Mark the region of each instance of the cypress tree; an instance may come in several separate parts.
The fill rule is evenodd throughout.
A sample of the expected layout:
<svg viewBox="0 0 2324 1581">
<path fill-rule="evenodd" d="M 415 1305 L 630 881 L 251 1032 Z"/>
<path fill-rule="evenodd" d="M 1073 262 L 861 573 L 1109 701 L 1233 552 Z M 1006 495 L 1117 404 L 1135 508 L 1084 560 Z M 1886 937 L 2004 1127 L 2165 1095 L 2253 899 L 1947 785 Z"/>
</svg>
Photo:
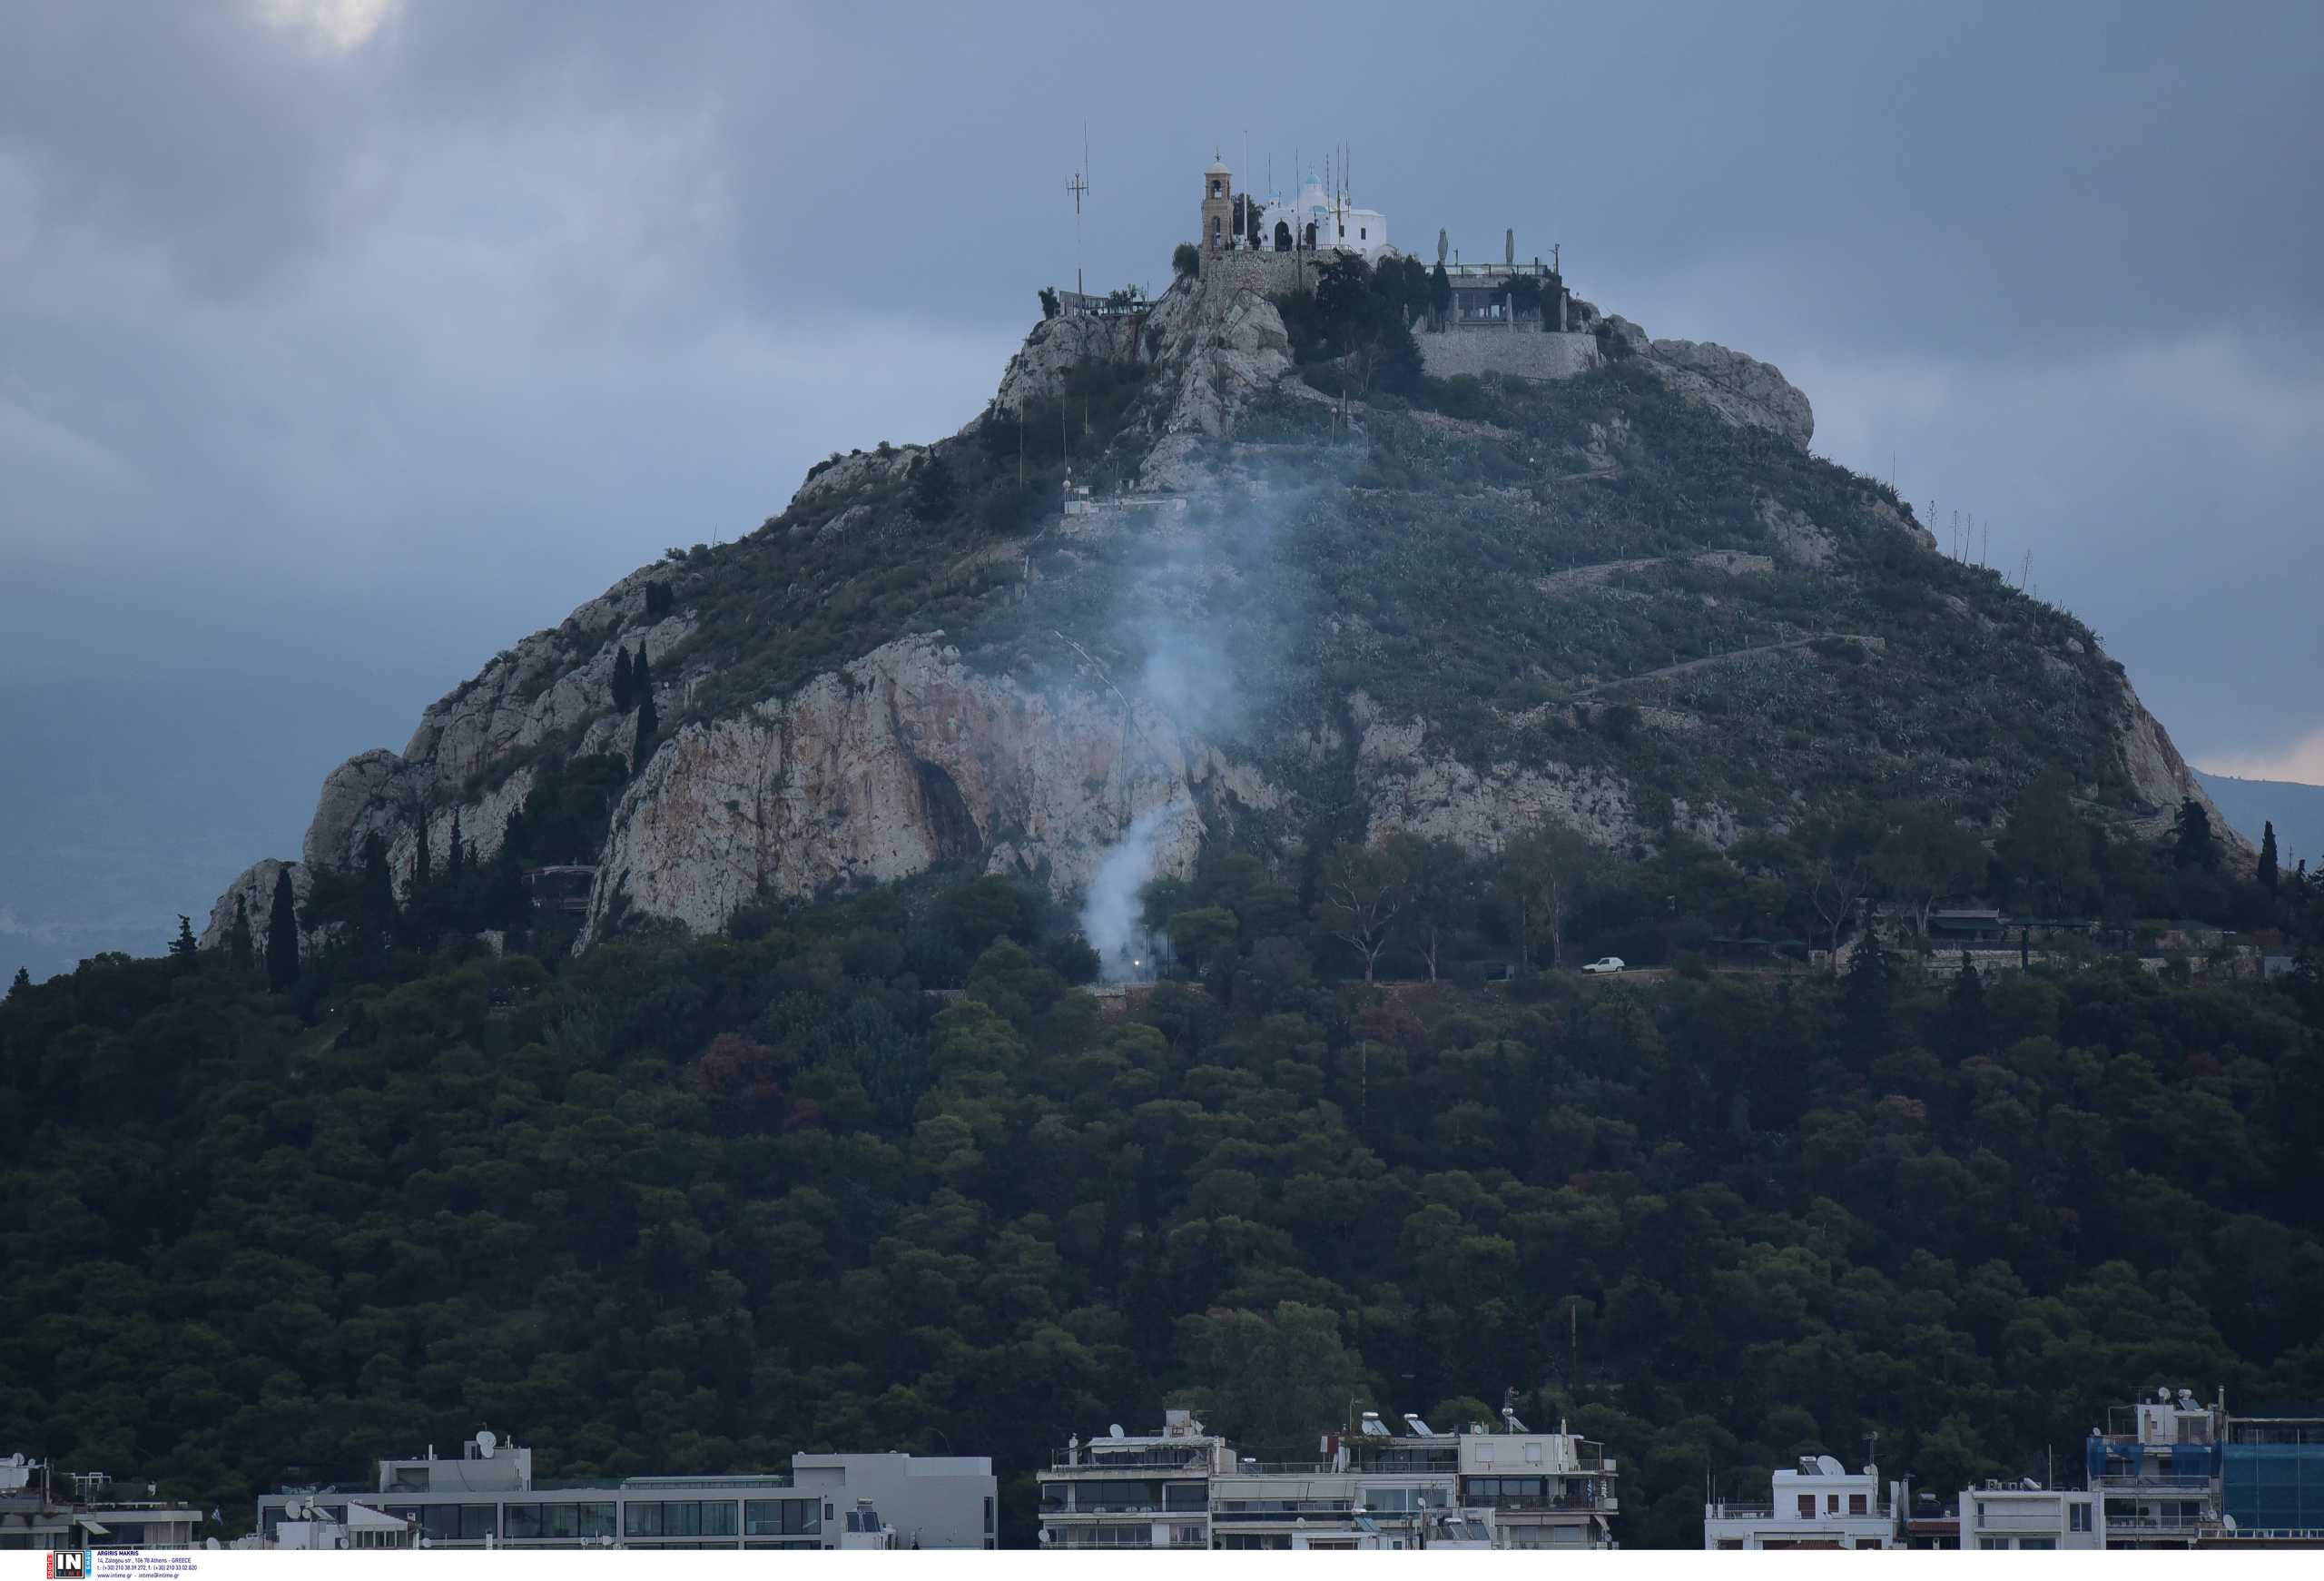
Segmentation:
<svg viewBox="0 0 2324 1581">
<path fill-rule="evenodd" d="M 409 894 L 410 898 L 416 900 L 429 887 L 432 875 L 432 860 L 427 816 L 423 808 L 419 823 L 413 875 Z"/>
<path fill-rule="evenodd" d="M 28 993 L 32 986 L 27 969 L 20 966 L 15 973 L 6 999 L 13 1000 L 20 993 Z"/>
<path fill-rule="evenodd" d="M 618 647 L 611 681 L 612 702 L 615 712 L 626 714 L 635 701 L 635 675 L 629 652 L 625 646 Z"/>
<path fill-rule="evenodd" d="M 248 976 L 253 964 L 253 943 L 250 926 L 246 894 L 238 893 L 235 898 L 235 912 L 227 940 L 230 960 L 237 975 Z"/>
<path fill-rule="evenodd" d="M 641 773 L 652 752 L 658 726 L 650 668 L 645 646 L 641 643 L 634 670 L 634 680 L 638 697 L 636 726 L 633 748 L 632 775 Z"/>
<path fill-rule="evenodd" d="M 191 930 L 189 915 L 179 914 L 180 929 L 168 946 L 168 954 L 173 963 L 183 967 L 190 967 L 195 963 L 199 944 Z"/>
<path fill-rule="evenodd" d="M 299 943 L 295 912 L 295 894 L 288 866 L 279 871 L 271 908 L 267 934 L 267 970 L 270 991 L 281 993 L 295 983 L 300 974 Z"/>
<path fill-rule="evenodd" d="M 652 753 L 658 726 L 655 707 L 651 693 L 647 692 L 642 697 L 638 707 L 632 763 L 633 775 L 642 772 Z"/>
<path fill-rule="evenodd" d="M 468 854 L 464 844 L 458 813 L 456 808 L 450 833 L 450 845 L 448 857 L 447 876 L 448 883 L 458 884 L 464 875 L 468 865 Z"/>
<path fill-rule="evenodd" d="M 385 843 L 376 829 L 365 836 L 361 850 L 362 873 L 359 896 L 359 924 L 362 951 L 369 955 L 384 952 L 395 918 L 392 881 L 388 865 Z"/>
<path fill-rule="evenodd" d="M 2271 896 L 2278 892 L 2280 878 L 2278 847 L 2271 820 L 2264 824 L 2257 875 L 2261 887 Z"/>
</svg>

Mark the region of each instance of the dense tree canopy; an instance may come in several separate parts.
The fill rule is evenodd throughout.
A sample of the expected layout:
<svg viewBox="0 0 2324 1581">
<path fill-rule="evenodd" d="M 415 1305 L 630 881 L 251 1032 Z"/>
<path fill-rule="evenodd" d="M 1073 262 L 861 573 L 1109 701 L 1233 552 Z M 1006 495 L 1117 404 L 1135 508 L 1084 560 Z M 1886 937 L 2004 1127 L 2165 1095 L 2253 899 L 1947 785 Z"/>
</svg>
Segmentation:
<svg viewBox="0 0 2324 1581">
<path fill-rule="evenodd" d="M 1567 1419 L 1621 1457 L 1624 1542 L 1693 1545 L 1704 1472 L 1738 1489 L 1797 1453 L 1881 1439 L 1883 1461 L 1933 1487 L 2037 1469 L 2106 1403 L 2162 1383 L 2224 1384 L 2232 1398 L 2324 1395 L 2324 1260 L 2313 1149 L 2324 1128 L 2323 999 L 2311 971 L 2266 984 L 2170 981 L 2123 962 L 1994 982 L 1866 963 L 1843 981 L 1695 973 L 1644 985 L 1537 973 L 1503 984 L 1360 983 L 1363 961 L 1318 921 L 1315 879 L 1220 853 L 1190 884 L 1157 887 L 1200 986 L 1167 984 L 1118 1017 L 1068 984 L 1093 964 L 1047 901 L 991 878 L 754 909 L 728 938 L 636 930 L 579 958 L 489 957 L 455 934 L 433 951 L 325 949 L 291 995 L 211 951 L 192 969 L 110 955 L 0 1003 L 0 1104 L 12 1118 L 0 1308 L 0 1441 L 73 1465 L 151 1477 L 246 1522 L 253 1491 L 289 1474 L 359 1476 L 368 1458 L 492 1426 L 536 1447 L 543 1475 L 747 1469 L 815 1448 L 990 1451 L 1004 1477 L 1005 1535 L 1029 1536 L 1032 1469 L 1069 1433 L 1191 1402 L 1262 1456 L 1298 1451 L 1354 1408 L 1460 1411 L 1513 1385 L 1528 1417 Z M 1492 897 L 1422 899 L 1413 887 L 1411 950 L 1429 906 L 1469 940 Z M 1648 881 L 1719 865 L 1673 850 Z M 1700 880 L 1748 911 L 1753 878 Z"/>
</svg>

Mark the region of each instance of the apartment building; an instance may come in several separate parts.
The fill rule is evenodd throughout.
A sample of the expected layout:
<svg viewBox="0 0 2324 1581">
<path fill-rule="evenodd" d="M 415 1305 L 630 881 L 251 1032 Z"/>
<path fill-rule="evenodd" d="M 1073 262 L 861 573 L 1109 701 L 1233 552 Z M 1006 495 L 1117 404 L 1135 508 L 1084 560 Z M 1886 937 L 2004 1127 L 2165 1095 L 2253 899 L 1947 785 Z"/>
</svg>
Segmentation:
<svg viewBox="0 0 2324 1581">
<path fill-rule="evenodd" d="M 1411 1414 L 1400 1434 L 1366 1411 L 1355 1433 L 1324 1435 L 1313 1459 L 1272 1463 L 1236 1455 L 1233 1446 L 1183 1410 L 1172 1410 L 1159 1434 L 1130 1437 L 1116 1429 L 1057 1451 L 1041 1486 L 1040 1541 L 1045 1546 L 1252 1549 L 1383 1549 L 1610 1546 L 1616 1466 L 1599 1445 L 1567 1433 L 1532 1434 L 1504 1409 L 1504 1432 L 1436 1433 Z"/>
<path fill-rule="evenodd" d="M 2200 1404 L 2190 1390 L 2162 1388 L 2153 1399 L 2111 1408 L 2104 1429 L 2093 1428 L 2085 1444 L 2085 1467 L 2089 1488 L 2100 1497 L 2093 1518 L 2103 1547 L 2191 1546 L 2225 1534 L 2221 1448 L 2226 1422 L 2223 1403 Z M 1965 1510 L 1965 1548 L 1968 1546 Z"/>
<path fill-rule="evenodd" d="M 182 1548 L 197 1546 L 204 1511 L 183 1501 L 161 1498 L 154 1483 L 115 1478 L 104 1472 L 64 1472 L 19 1453 L 0 1460 L 0 1549 Z"/>
<path fill-rule="evenodd" d="M 1896 1515 L 1905 1501 L 1901 1486 L 1883 1489 L 1876 1464 L 1849 1474 L 1835 1457 L 1802 1456 L 1795 1468 L 1777 1468 L 1770 1476 L 1770 1498 L 1764 1502 L 1713 1499 L 1706 1503 L 1704 1547 L 1721 1550 L 1806 1549 L 1889 1549 L 1906 1546 Z"/>
<path fill-rule="evenodd" d="M 2094 1491 L 2047 1488 L 2030 1479 L 2014 1484 L 1989 1480 L 1983 1487 L 1963 1490 L 1958 1507 L 1959 1547 L 1966 1551 L 2098 1549 L 2107 1546 L 2103 1499 Z"/>
<path fill-rule="evenodd" d="M 259 1535 L 268 1546 L 282 1546 L 282 1524 L 333 1523 L 345 1530 L 386 1531 L 374 1519 L 406 1523 L 417 1546 L 458 1548 L 981 1548 L 997 1546 L 998 1487 L 988 1457 L 862 1454 L 798 1455 L 787 1473 L 536 1480 L 529 1448 L 502 1444 L 487 1430 L 467 1443 L 458 1457 L 423 1457 L 380 1460 L 374 1483 L 283 1488 L 259 1499 Z"/>
</svg>

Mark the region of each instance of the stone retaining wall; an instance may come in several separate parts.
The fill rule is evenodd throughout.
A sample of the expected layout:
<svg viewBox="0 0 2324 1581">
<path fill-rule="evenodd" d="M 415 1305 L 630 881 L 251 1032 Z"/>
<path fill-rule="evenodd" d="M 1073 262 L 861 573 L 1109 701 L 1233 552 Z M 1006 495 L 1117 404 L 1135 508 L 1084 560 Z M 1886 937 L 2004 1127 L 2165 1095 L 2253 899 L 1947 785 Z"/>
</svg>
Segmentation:
<svg viewBox="0 0 2324 1581">
<path fill-rule="evenodd" d="M 1594 335 L 1581 331 L 1547 333 L 1521 329 L 1477 329 L 1416 334 L 1426 373 L 1437 378 L 1492 373 L 1533 380 L 1560 380 L 1573 377 L 1598 365 L 1600 360 Z"/>
</svg>

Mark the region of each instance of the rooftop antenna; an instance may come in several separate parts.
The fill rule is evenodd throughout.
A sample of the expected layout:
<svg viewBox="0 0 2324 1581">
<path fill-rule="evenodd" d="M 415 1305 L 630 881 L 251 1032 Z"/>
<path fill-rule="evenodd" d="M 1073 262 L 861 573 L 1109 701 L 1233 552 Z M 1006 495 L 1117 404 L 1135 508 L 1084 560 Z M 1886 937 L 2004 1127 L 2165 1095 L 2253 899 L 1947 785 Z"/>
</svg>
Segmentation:
<svg viewBox="0 0 2324 1581">
<path fill-rule="evenodd" d="M 1076 224 L 1077 277 L 1077 296 L 1086 294 L 1083 274 L 1083 250 L 1081 219 L 1082 199 L 1090 187 L 1086 178 L 1088 167 L 1088 123 L 1084 121 L 1084 160 L 1081 168 L 1076 171 L 1067 185 L 1074 199 Z"/>
</svg>

